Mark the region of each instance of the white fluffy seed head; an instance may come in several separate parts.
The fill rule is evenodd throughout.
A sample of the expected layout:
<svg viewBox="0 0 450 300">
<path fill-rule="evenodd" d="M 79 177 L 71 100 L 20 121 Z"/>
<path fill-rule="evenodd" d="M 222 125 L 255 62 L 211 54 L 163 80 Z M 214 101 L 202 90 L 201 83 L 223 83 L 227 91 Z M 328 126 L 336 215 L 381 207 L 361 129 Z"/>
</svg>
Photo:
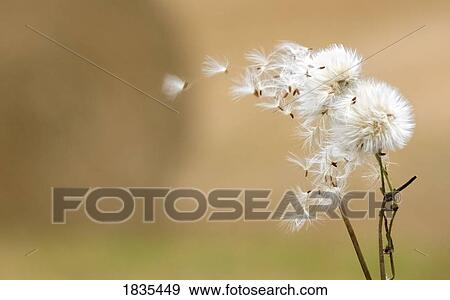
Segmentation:
<svg viewBox="0 0 450 300">
<path fill-rule="evenodd" d="M 306 72 L 306 78 L 304 81 L 303 92 L 297 102 L 298 110 L 303 122 L 303 127 L 307 129 L 311 127 L 319 128 L 319 131 L 326 127 L 328 122 L 333 119 L 336 112 L 339 108 L 339 99 L 351 89 L 359 79 L 361 75 L 361 66 L 362 58 L 353 50 L 345 48 L 341 45 L 332 45 L 327 48 L 317 51 L 307 58 L 306 63 L 307 67 Z"/>
<path fill-rule="evenodd" d="M 306 88 L 305 92 L 315 89 L 334 96 L 342 94 L 345 90 L 360 78 L 361 72 L 361 66 L 362 58 L 354 50 L 345 48 L 343 45 L 338 45 L 334 44 L 325 49 L 319 50 L 313 54 L 307 62 L 308 66 L 309 80 L 306 81 Z"/>
<path fill-rule="evenodd" d="M 203 63 L 202 70 L 203 74 L 207 77 L 211 77 L 218 74 L 224 73 L 228 73 L 229 69 L 229 62 L 225 57 L 222 61 L 213 58 L 209 56 L 206 56 Z"/>
<path fill-rule="evenodd" d="M 366 153 L 376 153 L 395 150 L 403 148 L 411 137 L 415 126 L 413 118 L 412 108 L 408 102 L 397 90 L 385 83 L 372 80 L 361 80 L 347 96 L 342 99 L 343 107 L 332 129 L 335 143 L 346 146 L 349 149 Z"/>
<path fill-rule="evenodd" d="M 307 78 L 305 82 L 304 92 L 305 98 L 303 102 L 308 103 L 310 107 L 305 107 L 305 112 L 317 110 L 324 106 L 329 105 L 330 100 L 345 93 L 361 76 L 361 64 L 362 58 L 353 50 L 345 48 L 341 45 L 332 45 L 327 48 L 319 50 L 311 55 L 307 62 Z"/>
<path fill-rule="evenodd" d="M 170 100 L 174 100 L 182 91 L 187 89 L 189 85 L 188 82 L 175 75 L 170 74 L 166 74 L 164 78 L 162 86 L 162 90 L 163 94 L 167 96 Z"/>
</svg>

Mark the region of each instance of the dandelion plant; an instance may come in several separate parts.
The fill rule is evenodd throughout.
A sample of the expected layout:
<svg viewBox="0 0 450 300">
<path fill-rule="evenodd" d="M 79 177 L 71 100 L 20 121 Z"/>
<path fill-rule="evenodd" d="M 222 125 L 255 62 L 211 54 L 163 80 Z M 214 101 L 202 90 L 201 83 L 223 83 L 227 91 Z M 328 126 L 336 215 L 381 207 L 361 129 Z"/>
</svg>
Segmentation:
<svg viewBox="0 0 450 300">
<path fill-rule="evenodd" d="M 389 153 L 403 148 L 411 138 L 415 125 L 411 105 L 396 89 L 385 83 L 362 75 L 362 57 L 354 50 L 348 49 L 341 45 L 333 45 L 316 51 L 293 42 L 281 42 L 269 53 L 259 50 L 250 51 L 245 56 L 249 64 L 238 78 L 234 80 L 230 92 L 233 99 L 238 100 L 247 96 L 256 96 L 258 107 L 276 111 L 293 119 L 298 126 L 298 137 L 304 142 L 306 155 L 301 157 L 291 154 L 287 159 L 303 169 L 303 174 L 309 181 L 307 189 L 298 188 L 295 193 L 304 212 L 287 220 L 293 230 L 299 230 L 309 221 L 308 202 L 318 199 L 311 197 L 312 193 L 332 193 L 341 200 L 346 190 L 347 183 L 354 170 L 361 166 L 368 166 L 377 173 L 370 176 L 379 180 L 383 201 L 378 220 L 378 250 L 380 274 L 380 279 L 387 279 L 385 264 L 385 256 L 389 256 L 391 279 L 395 278 L 394 251 L 392 232 L 394 220 L 398 210 L 397 195 L 413 181 L 415 176 L 398 188 L 393 185 L 388 168 L 390 164 Z M 366 279 L 372 278 L 346 210 L 341 201 L 339 206 L 341 215 L 355 250 L 359 262 Z M 230 67 L 228 60 L 219 61 L 207 56 L 203 65 L 203 74 L 208 77 L 222 73 L 229 73 Z M 173 97 L 186 89 L 187 84 L 176 76 L 167 77 L 164 86 L 168 96 Z"/>
</svg>

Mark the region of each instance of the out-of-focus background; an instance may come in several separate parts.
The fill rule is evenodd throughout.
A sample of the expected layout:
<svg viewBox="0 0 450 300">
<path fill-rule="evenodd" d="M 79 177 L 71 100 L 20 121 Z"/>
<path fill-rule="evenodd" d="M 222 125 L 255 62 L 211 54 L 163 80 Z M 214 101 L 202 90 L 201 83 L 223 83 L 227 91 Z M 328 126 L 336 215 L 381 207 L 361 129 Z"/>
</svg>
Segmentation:
<svg viewBox="0 0 450 300">
<path fill-rule="evenodd" d="M 450 204 L 446 192 L 449 176 L 450 42 L 450 1 L 303 1 L 113 0 L 46 0 L 42 1 L 2 0 L 0 6 L 0 158 L 0 279 L 111 279 L 115 278 L 232 279 L 359 279 L 362 275 L 344 226 L 340 220 L 323 221 L 297 233 L 286 232 L 276 222 L 176 223 L 169 221 L 161 212 L 161 203 L 157 203 L 157 222 L 143 225 L 140 203 L 133 218 L 124 224 L 110 225 L 94 224 L 81 211 L 69 213 L 66 225 L 51 225 L 51 187 L 140 186 L 195 187 L 206 191 L 219 187 L 273 188 L 272 207 L 276 204 L 283 191 L 294 186 L 307 184 L 301 173 L 285 161 L 288 151 L 300 152 L 301 145 L 295 137 L 295 123 L 289 118 L 256 109 L 252 98 L 233 104 L 227 91 L 230 81 L 244 63 L 243 54 L 250 49 L 261 47 L 269 49 L 280 40 L 292 40 L 315 49 L 337 42 L 356 49 L 366 57 L 422 25 L 427 27 L 367 61 L 363 67 L 365 74 L 384 80 L 399 88 L 414 106 L 417 125 L 414 137 L 406 148 L 391 156 L 399 164 L 391 169 L 396 185 L 416 174 L 420 179 L 404 193 L 395 230 L 398 279 L 450 279 Z M 167 71 L 191 79 L 199 78 L 203 55 L 227 56 L 232 62 L 232 74 L 198 82 L 172 104 L 181 112 L 177 115 L 31 31 L 24 26 L 31 25 L 158 98 L 162 78 Z M 376 220 L 361 220 L 353 222 L 373 274 L 377 275 Z M 355 176 L 351 188 L 368 188 L 367 183 Z"/>
</svg>

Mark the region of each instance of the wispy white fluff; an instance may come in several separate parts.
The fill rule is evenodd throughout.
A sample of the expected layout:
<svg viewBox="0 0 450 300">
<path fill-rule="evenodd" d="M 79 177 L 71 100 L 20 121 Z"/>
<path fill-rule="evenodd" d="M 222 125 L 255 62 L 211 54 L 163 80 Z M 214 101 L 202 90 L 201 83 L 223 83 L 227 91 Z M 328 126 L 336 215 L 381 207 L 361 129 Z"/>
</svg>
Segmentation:
<svg viewBox="0 0 450 300">
<path fill-rule="evenodd" d="M 209 56 L 206 56 L 204 60 L 202 70 L 203 74 L 207 77 L 211 77 L 218 74 L 224 73 L 228 73 L 229 69 L 229 61 L 226 59 L 222 59 L 224 60 L 220 61 Z"/>
<path fill-rule="evenodd" d="M 411 106 L 403 96 L 395 89 L 385 83 L 372 80 L 363 80 L 358 83 L 351 93 L 344 100 L 349 108 L 342 111 L 335 123 L 333 127 L 335 142 L 346 145 L 355 151 L 360 151 L 371 154 L 395 150 L 403 148 L 412 136 L 414 125 L 412 110 Z"/>
<path fill-rule="evenodd" d="M 314 167 L 314 163 L 311 159 L 307 158 L 299 158 L 298 156 L 291 152 L 289 152 L 289 154 L 287 158 L 288 162 L 289 162 L 302 169 L 305 177 L 310 177 L 314 174 L 318 172 L 317 171 Z"/>
<path fill-rule="evenodd" d="M 331 45 L 330 47 L 317 51 L 307 59 L 307 77 L 304 82 L 304 92 L 298 100 L 299 112 L 303 118 L 305 127 L 312 126 L 318 126 L 318 122 L 324 119 L 328 122 L 333 117 L 339 106 L 340 97 L 350 90 L 359 79 L 361 75 L 361 65 L 362 59 L 354 50 L 348 49 L 341 45 Z"/>
<path fill-rule="evenodd" d="M 309 192 L 305 192 L 299 187 L 292 191 L 292 195 L 296 208 L 295 206 L 296 213 L 291 212 L 287 212 L 283 219 L 284 223 L 283 224 L 291 231 L 298 231 L 303 228 L 305 224 L 310 224 L 311 222 L 309 210 Z"/>
<path fill-rule="evenodd" d="M 255 49 L 250 51 L 245 55 L 245 56 L 247 60 L 251 63 L 250 67 L 254 68 L 259 72 L 260 72 L 264 71 L 266 67 L 270 64 L 270 55 L 266 55 L 264 51 L 264 50 Z"/>
<path fill-rule="evenodd" d="M 307 55 L 308 55 L 312 48 L 308 48 L 291 41 L 281 41 L 275 48 L 277 53 L 278 52 L 284 52 L 284 53 L 292 55 L 294 59 L 302 59 Z"/>
<path fill-rule="evenodd" d="M 259 96 L 259 92 L 257 89 L 255 81 L 254 74 L 248 69 L 247 69 L 244 74 L 241 75 L 240 79 L 232 81 L 234 83 L 230 89 L 230 92 L 234 100 L 238 100 L 243 97 L 254 94 Z"/>
<path fill-rule="evenodd" d="M 346 48 L 342 45 L 338 45 L 334 44 L 324 49 L 322 49 L 314 53 L 308 60 L 308 68 L 310 79 L 305 82 L 305 92 L 309 92 L 313 90 L 318 90 L 331 95 L 338 95 L 345 92 L 346 88 L 350 86 L 360 78 L 361 74 L 361 66 L 362 58 L 354 50 Z"/>
<path fill-rule="evenodd" d="M 374 161 L 376 160 L 372 160 L 367 162 L 367 167 L 363 175 L 362 176 L 371 186 L 380 181 L 381 177 L 379 164 Z M 384 166 L 385 164 L 386 169 L 390 169 L 390 165 L 394 165 L 397 163 L 390 161 L 389 155 L 385 155 L 383 158 Z"/>
<path fill-rule="evenodd" d="M 266 101 L 257 103 L 256 106 L 261 108 L 264 110 L 271 110 L 275 109 L 278 110 L 282 109 L 282 102 L 280 98 L 276 97 L 277 98 L 270 98 Z"/>
<path fill-rule="evenodd" d="M 262 50 L 252 50 L 246 54 L 246 58 L 249 62 L 249 66 L 239 82 L 235 83 L 231 90 L 234 99 L 252 94 L 256 96 L 260 99 L 258 106 L 266 109 L 278 108 L 277 111 L 288 116 L 293 117 L 296 113 L 297 108 L 294 100 L 300 96 L 306 71 L 305 63 L 305 59 L 310 53 L 310 49 L 292 42 L 283 42 L 276 46 L 273 51 L 267 54 Z"/>
<path fill-rule="evenodd" d="M 188 88 L 188 82 L 175 75 L 170 74 L 166 74 L 164 78 L 162 86 L 162 90 L 163 94 L 167 96 L 168 98 L 172 100 L 176 98 L 182 91 Z"/>
</svg>

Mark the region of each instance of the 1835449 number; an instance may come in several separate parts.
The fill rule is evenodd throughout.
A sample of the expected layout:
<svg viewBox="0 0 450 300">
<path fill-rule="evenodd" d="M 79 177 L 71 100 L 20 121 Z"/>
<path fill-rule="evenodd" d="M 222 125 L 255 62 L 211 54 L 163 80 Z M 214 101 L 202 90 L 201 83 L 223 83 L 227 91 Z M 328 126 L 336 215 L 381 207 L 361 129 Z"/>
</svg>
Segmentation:
<svg viewBox="0 0 450 300">
<path fill-rule="evenodd" d="M 178 284 L 126 284 L 122 286 L 125 290 L 125 295 L 179 295 L 180 291 L 180 285 Z"/>
</svg>

